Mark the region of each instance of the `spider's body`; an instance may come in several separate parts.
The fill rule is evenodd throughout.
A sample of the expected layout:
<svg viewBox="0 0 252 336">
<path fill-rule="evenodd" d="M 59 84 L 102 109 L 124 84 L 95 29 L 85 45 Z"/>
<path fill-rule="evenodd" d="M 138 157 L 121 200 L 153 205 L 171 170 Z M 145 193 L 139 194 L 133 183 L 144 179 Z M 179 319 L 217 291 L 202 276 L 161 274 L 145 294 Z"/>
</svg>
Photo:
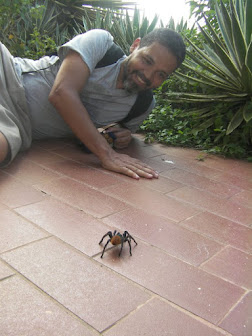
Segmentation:
<svg viewBox="0 0 252 336">
<path fill-rule="evenodd" d="M 101 257 L 102 258 L 106 248 L 110 241 L 112 245 L 117 245 L 121 244 L 121 248 L 119 254 L 120 257 L 122 250 L 124 242 L 128 242 L 129 246 L 130 255 L 132 255 L 131 250 L 131 238 L 135 243 L 137 246 L 137 243 L 133 237 L 126 231 L 122 234 L 119 232 L 116 231 L 116 229 L 113 233 L 113 235 L 111 231 L 108 232 L 104 235 L 99 243 L 100 244 L 102 243 L 103 239 L 107 236 L 109 236 L 109 238 L 104 247 Z"/>
</svg>

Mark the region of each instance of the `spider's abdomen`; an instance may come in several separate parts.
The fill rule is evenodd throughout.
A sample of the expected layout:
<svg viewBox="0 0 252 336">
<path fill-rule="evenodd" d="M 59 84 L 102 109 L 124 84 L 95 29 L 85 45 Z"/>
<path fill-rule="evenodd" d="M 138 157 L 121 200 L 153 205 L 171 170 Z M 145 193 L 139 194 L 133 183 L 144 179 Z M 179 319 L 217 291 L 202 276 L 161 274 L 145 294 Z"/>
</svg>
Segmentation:
<svg viewBox="0 0 252 336">
<path fill-rule="evenodd" d="M 111 240 L 111 244 L 116 245 L 121 244 L 122 238 L 118 235 L 114 236 L 113 236 Z"/>
</svg>

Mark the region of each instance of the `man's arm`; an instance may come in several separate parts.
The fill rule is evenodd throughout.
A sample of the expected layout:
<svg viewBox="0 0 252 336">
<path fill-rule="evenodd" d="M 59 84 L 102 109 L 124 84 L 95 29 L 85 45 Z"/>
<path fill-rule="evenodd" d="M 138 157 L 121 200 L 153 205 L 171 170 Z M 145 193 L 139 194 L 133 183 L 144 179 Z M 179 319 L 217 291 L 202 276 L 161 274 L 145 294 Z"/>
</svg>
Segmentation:
<svg viewBox="0 0 252 336">
<path fill-rule="evenodd" d="M 55 80 L 53 87 L 49 96 L 49 100 L 57 110 L 75 134 L 101 161 L 103 167 L 109 170 L 124 174 L 133 178 L 138 179 L 141 177 L 149 178 L 158 177 L 157 173 L 148 166 L 138 160 L 135 159 L 123 154 L 116 153 L 109 145 L 102 135 L 100 135 L 90 118 L 86 109 L 83 105 L 80 98 L 80 94 L 90 75 L 89 68 L 81 58 L 77 52 L 71 51 L 63 61 Z"/>
<path fill-rule="evenodd" d="M 4 135 L 0 132 L 0 164 L 7 158 L 8 150 L 9 148 L 8 143 Z"/>
</svg>

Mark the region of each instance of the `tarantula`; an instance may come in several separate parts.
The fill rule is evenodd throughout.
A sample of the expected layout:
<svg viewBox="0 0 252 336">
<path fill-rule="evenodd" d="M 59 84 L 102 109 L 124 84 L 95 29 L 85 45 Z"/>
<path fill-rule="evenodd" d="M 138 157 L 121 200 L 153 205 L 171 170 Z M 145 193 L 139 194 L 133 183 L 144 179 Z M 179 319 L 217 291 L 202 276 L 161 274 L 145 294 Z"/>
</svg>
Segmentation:
<svg viewBox="0 0 252 336">
<path fill-rule="evenodd" d="M 137 243 L 133 237 L 126 231 L 122 234 L 119 232 L 116 231 L 116 229 L 113 233 L 113 235 L 111 231 L 108 232 L 104 235 L 99 243 L 100 244 L 102 243 L 103 239 L 107 236 L 109 236 L 110 237 L 106 243 L 103 249 L 103 251 L 101 257 L 102 258 L 106 248 L 110 241 L 113 245 L 117 245 L 121 244 L 121 248 L 119 254 L 120 257 L 122 251 L 124 242 L 128 242 L 129 246 L 130 256 L 132 255 L 131 250 L 131 238 L 135 243 L 137 246 Z"/>
</svg>

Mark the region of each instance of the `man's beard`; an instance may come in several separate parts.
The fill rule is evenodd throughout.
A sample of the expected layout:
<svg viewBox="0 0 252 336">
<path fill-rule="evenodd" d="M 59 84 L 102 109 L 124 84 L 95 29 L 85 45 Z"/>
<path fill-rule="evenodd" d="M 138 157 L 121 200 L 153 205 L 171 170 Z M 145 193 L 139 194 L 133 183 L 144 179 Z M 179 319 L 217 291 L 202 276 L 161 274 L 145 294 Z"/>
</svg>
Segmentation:
<svg viewBox="0 0 252 336">
<path fill-rule="evenodd" d="M 147 90 L 147 88 L 151 86 L 151 82 L 146 78 L 145 77 L 140 71 L 136 70 L 135 70 L 130 73 L 128 68 L 129 59 L 128 59 L 123 66 L 123 88 L 128 92 L 131 94 L 136 94 L 142 91 Z M 132 75 L 134 75 L 134 74 L 138 76 L 145 82 L 146 86 L 146 88 L 144 88 L 140 86 L 132 80 Z"/>
</svg>

